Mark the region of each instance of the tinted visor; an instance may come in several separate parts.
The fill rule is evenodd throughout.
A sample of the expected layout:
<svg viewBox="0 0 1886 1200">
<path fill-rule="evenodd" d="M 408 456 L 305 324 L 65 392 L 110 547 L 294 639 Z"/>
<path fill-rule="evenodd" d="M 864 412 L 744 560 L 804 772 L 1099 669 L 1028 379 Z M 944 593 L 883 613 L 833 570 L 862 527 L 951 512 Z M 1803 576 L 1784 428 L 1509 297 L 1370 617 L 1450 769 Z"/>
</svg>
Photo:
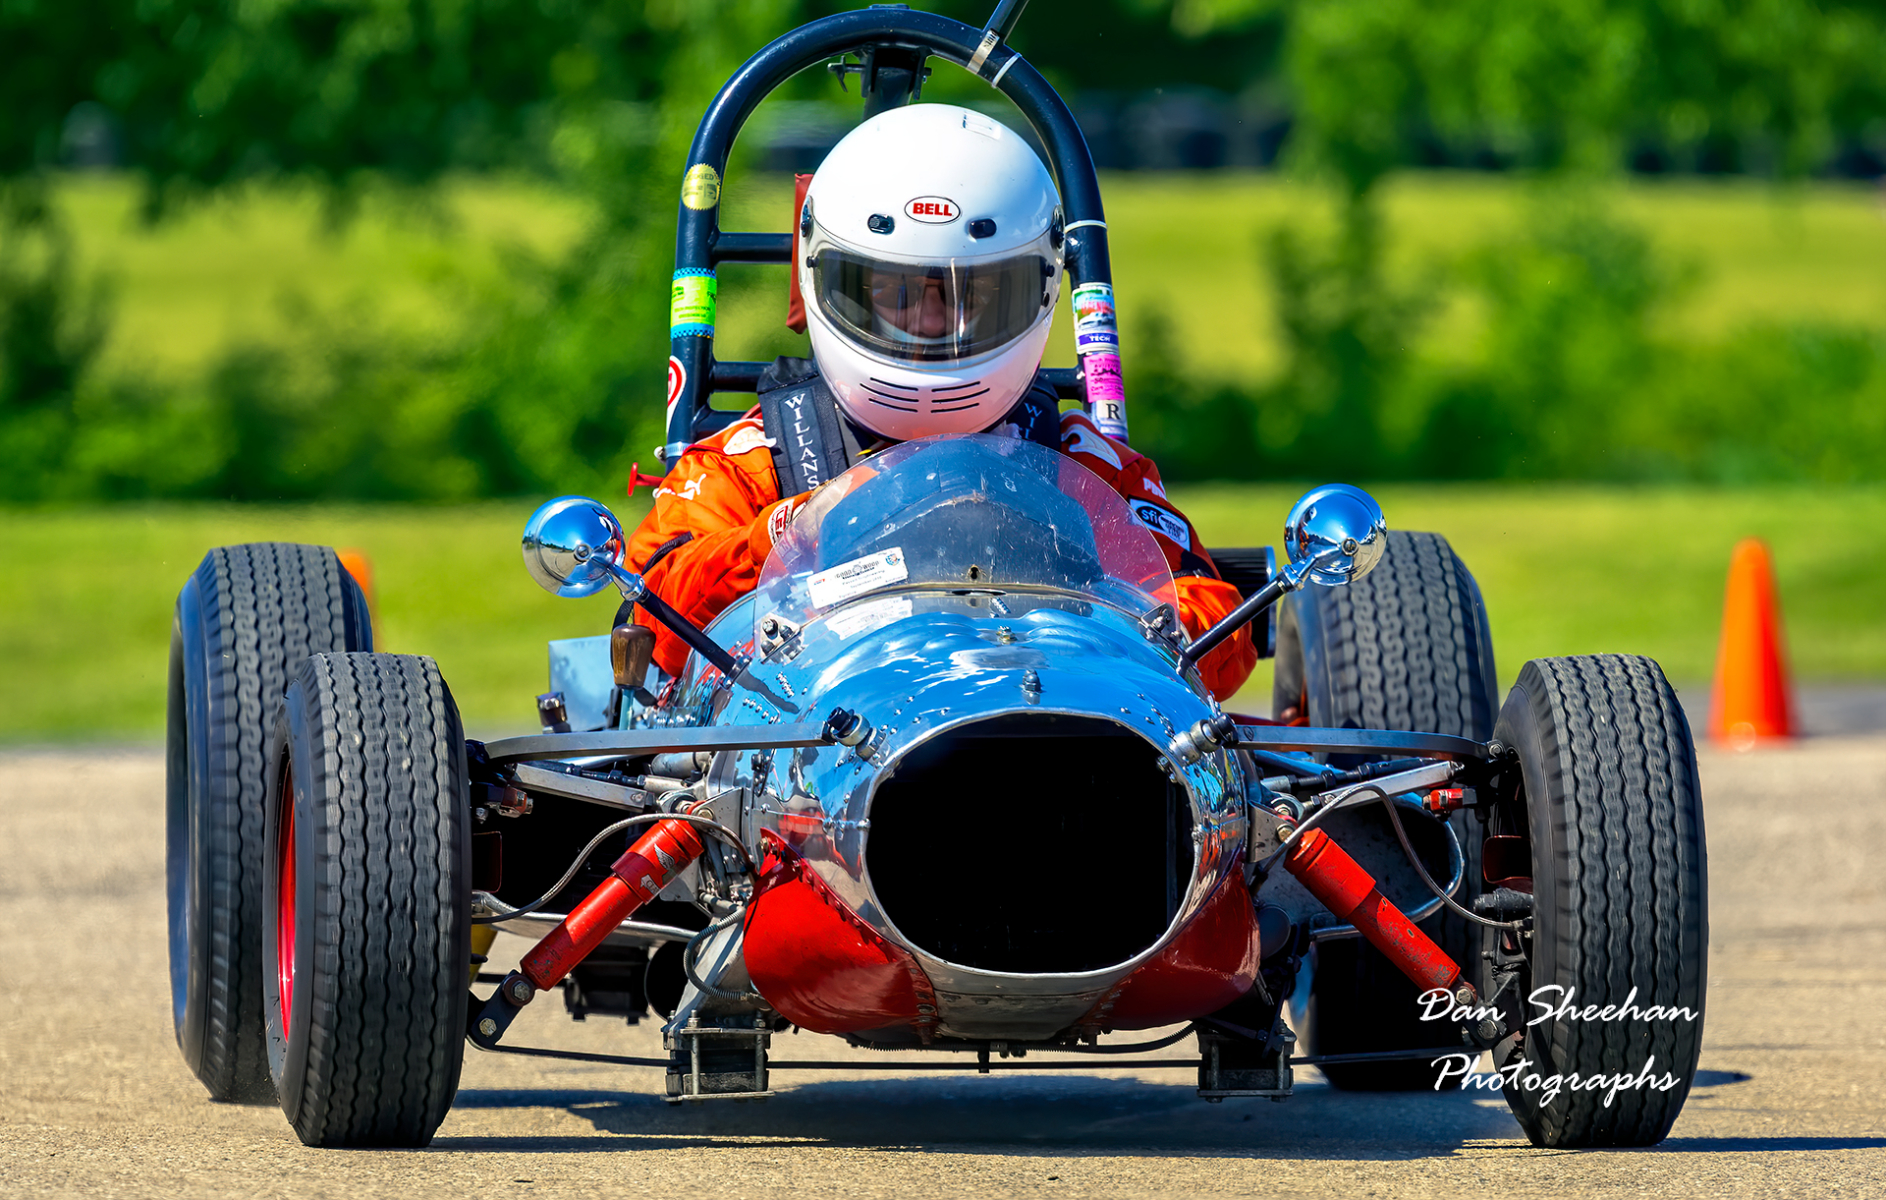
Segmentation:
<svg viewBox="0 0 1886 1200">
<path fill-rule="evenodd" d="M 1003 260 L 969 262 L 955 260 L 924 266 L 875 260 L 829 245 L 817 252 L 814 263 L 815 302 L 841 332 L 868 349 L 898 360 L 917 362 L 965 359 L 997 349 L 1027 332 L 1043 314 L 1050 264 L 1039 254 L 1025 254 Z"/>
</svg>

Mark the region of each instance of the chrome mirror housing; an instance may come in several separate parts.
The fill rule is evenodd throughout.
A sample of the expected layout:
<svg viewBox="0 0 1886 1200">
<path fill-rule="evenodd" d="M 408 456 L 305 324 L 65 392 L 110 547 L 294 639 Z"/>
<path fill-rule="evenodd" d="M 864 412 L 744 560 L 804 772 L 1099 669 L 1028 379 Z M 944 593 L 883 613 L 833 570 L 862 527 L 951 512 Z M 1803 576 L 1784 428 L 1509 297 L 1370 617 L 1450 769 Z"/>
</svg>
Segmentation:
<svg viewBox="0 0 1886 1200">
<path fill-rule="evenodd" d="M 1322 485 L 1305 494 L 1288 513 L 1283 538 L 1291 566 L 1285 570 L 1303 580 L 1326 586 L 1345 585 L 1364 576 L 1378 563 L 1386 547 L 1386 521 L 1380 505 L 1367 493 L 1356 487 L 1340 483 Z"/>
<path fill-rule="evenodd" d="M 549 501 L 537 509 L 527 523 L 522 540 L 523 559 L 532 578 L 547 591 L 564 598 L 585 598 L 611 585 L 622 571 L 621 563 L 626 551 L 624 532 L 617 518 L 605 505 L 583 496 L 565 496 Z"/>
</svg>

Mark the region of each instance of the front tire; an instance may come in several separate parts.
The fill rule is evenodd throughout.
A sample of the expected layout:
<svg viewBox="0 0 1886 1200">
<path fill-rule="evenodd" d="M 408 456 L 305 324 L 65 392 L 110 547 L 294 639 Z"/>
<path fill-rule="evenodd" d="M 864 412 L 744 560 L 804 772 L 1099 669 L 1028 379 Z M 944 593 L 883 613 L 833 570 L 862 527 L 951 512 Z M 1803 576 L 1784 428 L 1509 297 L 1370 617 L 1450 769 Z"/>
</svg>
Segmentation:
<svg viewBox="0 0 1886 1200">
<path fill-rule="evenodd" d="M 324 1146 L 426 1146 L 452 1106 L 463 1058 L 470 963 L 470 821 L 465 744 L 457 708 L 432 659 L 380 654 L 312 655 L 289 686 L 276 722 L 270 755 L 263 985 L 269 1068 L 285 1114 L 305 1145 Z"/>
<path fill-rule="evenodd" d="M 1443 536 L 1390 530 L 1385 555 L 1372 573 L 1344 587 L 1310 587 L 1289 597 L 1280 618 L 1273 713 L 1285 717 L 1291 709 L 1317 727 L 1376 728 L 1447 734 L 1483 741 L 1491 736 L 1498 700 L 1493 650 L 1483 601 L 1474 579 Z M 1320 940 L 1310 990 L 1308 1050 L 1317 1055 L 1410 1051 L 1431 1048 L 1438 1054 L 1459 1050 L 1450 1028 L 1421 1019 L 1417 987 L 1376 948 L 1359 938 Z M 1419 1090 L 1433 1087 L 1436 1072 L 1426 1059 L 1322 1065 L 1330 1084 L 1346 1090 Z M 1420 927 L 1468 971 L 1481 946 L 1477 927 L 1444 909 L 1419 922 Z M 1462 812 L 1451 819 L 1466 862 L 1459 901 L 1469 905 L 1482 880 L 1479 824 Z"/>
<path fill-rule="evenodd" d="M 1521 998 L 1540 995 L 1555 1008 L 1570 998 L 1578 1007 L 1633 1004 L 1687 1014 L 1649 1020 L 1551 1019 L 1525 1028 L 1519 1041 L 1502 1046 L 1496 1065 L 1525 1060 L 1503 1089 L 1515 1116 L 1534 1144 L 1544 1147 L 1647 1146 L 1663 1141 L 1687 1097 L 1701 1049 L 1707 961 L 1707 867 L 1700 785 L 1692 739 L 1684 713 L 1657 663 L 1644 657 L 1604 655 L 1535 660 L 1525 665 L 1501 712 L 1495 738 L 1516 750 L 1521 770 L 1514 827 L 1526 829 L 1531 846 L 1535 923 Z M 1640 1083 L 1614 1091 L 1563 1088 L 1547 1099 L 1545 1082 L 1573 1075 L 1629 1076 Z M 1528 1021 L 1543 1011 L 1528 1003 Z"/>
<path fill-rule="evenodd" d="M 269 727 L 291 671 L 310 653 L 372 649 L 368 609 L 360 589 L 330 548 L 280 543 L 258 543 L 212 549 L 185 584 L 175 608 L 170 654 L 167 740 L 166 869 L 170 979 L 175 1037 L 187 1064 L 217 1101 L 264 1103 L 275 1098 L 267 1070 L 262 1013 L 261 906 L 266 755 Z"/>
</svg>

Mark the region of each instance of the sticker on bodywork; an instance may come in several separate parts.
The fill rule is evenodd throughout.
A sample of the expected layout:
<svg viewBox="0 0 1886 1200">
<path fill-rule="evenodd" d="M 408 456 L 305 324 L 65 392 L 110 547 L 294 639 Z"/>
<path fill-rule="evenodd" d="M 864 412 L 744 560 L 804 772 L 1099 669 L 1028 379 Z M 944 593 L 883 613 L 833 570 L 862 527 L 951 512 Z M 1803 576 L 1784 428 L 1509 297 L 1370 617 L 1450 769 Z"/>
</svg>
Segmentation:
<svg viewBox="0 0 1886 1200">
<path fill-rule="evenodd" d="M 702 162 L 690 168 L 685 174 L 682 189 L 682 202 L 686 208 L 699 211 L 714 208 L 718 203 L 721 187 L 721 179 L 715 168 Z"/>
<path fill-rule="evenodd" d="M 1117 353 L 1098 353 L 1088 355 L 1080 361 L 1086 399 L 1094 422 L 1103 434 L 1122 443 L 1128 441 L 1120 358 Z"/>
<path fill-rule="evenodd" d="M 685 367 L 677 357 L 671 355 L 668 361 L 667 382 L 667 424 L 664 429 L 672 425 L 674 411 L 686 385 L 687 375 Z"/>
<path fill-rule="evenodd" d="M 881 552 L 851 560 L 812 575 L 807 584 L 812 605 L 819 608 L 827 608 L 879 588 L 905 581 L 908 577 L 908 569 L 900 547 L 894 547 Z"/>
<path fill-rule="evenodd" d="M 671 295 L 671 337 L 688 336 L 712 336 L 714 332 L 717 302 L 717 279 L 711 269 L 685 268 L 674 273 Z"/>
<path fill-rule="evenodd" d="M 1188 551 L 1193 548 L 1189 528 L 1186 522 L 1176 514 L 1148 501 L 1141 500 L 1131 502 L 1129 507 L 1137 520 L 1149 529 L 1166 537 Z"/>
<path fill-rule="evenodd" d="M 846 639 L 874 630 L 911 615 L 914 607 L 911 598 L 904 596 L 868 602 L 833 616 L 826 625 L 838 639 Z"/>
<path fill-rule="evenodd" d="M 1113 331 L 1117 327 L 1112 286 L 1105 283 L 1083 283 L 1074 288 L 1072 300 L 1075 328 L 1077 332 Z"/>
</svg>

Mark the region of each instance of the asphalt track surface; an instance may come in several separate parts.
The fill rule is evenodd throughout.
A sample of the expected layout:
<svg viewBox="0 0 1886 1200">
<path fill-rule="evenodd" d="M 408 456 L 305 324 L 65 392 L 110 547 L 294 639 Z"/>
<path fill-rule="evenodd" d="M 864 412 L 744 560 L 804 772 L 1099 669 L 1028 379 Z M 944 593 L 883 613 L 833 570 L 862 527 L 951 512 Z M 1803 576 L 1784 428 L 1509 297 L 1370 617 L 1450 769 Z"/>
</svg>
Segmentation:
<svg viewBox="0 0 1886 1200">
<path fill-rule="evenodd" d="M 1703 760 L 1712 884 L 1710 989 L 1700 1083 L 1666 1143 L 1649 1151 L 1557 1152 L 1529 1146 L 1495 1092 L 1364 1095 L 1335 1092 L 1306 1070 L 1291 1101 L 1199 1102 L 1185 1070 L 1037 1075 L 779 1075 L 783 1092 L 767 1102 L 671 1108 L 658 1099 L 658 1072 L 468 1053 L 458 1104 L 427 1151 L 320 1152 L 300 1146 L 277 1108 L 211 1104 L 176 1054 L 167 1005 L 160 756 L 145 752 L 13 752 L 0 757 L 0 1195 L 458 1196 L 1087 1195 L 1461 1196 L 1465 1195 L 1886 1196 L 1886 737 L 1849 737 Z M 528 1009 L 509 1036 L 514 1043 L 643 1055 L 660 1053 L 654 1025 L 568 1021 L 553 995 Z M 779 1058 L 845 1055 L 837 1040 L 804 1035 L 776 1040 Z"/>
</svg>

